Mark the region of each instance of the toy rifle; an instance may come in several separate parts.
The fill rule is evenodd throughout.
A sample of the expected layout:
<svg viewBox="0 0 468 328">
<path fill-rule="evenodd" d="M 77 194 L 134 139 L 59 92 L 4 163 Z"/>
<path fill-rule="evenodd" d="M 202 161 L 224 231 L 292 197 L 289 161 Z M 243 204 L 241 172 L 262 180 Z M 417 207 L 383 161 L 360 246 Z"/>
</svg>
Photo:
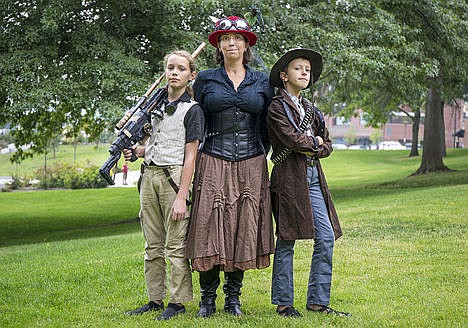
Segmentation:
<svg viewBox="0 0 468 328">
<path fill-rule="evenodd" d="M 114 185 L 115 183 L 111 176 L 110 171 L 118 162 L 124 149 L 131 149 L 136 143 L 145 141 L 149 136 L 152 130 L 151 119 L 152 114 L 162 117 L 164 113 L 161 109 L 163 102 L 167 95 L 167 87 L 160 88 L 152 94 L 166 74 L 162 74 L 153 84 L 148 90 L 137 102 L 123 117 L 115 127 L 118 131 L 118 135 L 116 139 L 112 144 L 109 149 L 110 156 L 100 169 L 99 173 L 110 185 Z M 192 58 L 196 58 L 206 45 L 204 42 L 192 53 Z M 132 162 L 138 159 L 134 152 L 132 152 Z"/>
</svg>

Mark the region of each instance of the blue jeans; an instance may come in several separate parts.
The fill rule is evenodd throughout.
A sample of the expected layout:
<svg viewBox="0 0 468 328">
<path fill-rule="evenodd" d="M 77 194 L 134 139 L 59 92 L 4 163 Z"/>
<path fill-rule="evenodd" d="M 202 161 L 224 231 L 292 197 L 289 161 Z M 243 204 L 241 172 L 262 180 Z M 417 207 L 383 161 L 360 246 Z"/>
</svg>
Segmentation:
<svg viewBox="0 0 468 328">
<path fill-rule="evenodd" d="M 318 176 L 317 166 L 308 167 L 307 174 L 307 178 L 309 189 L 309 194 L 314 217 L 315 234 L 313 255 L 310 270 L 307 294 L 307 304 L 316 304 L 328 306 L 330 301 L 330 293 L 332 277 L 332 259 L 334 243 L 334 235 L 328 213 L 320 187 Z M 277 239 L 273 267 L 272 290 L 272 303 L 276 305 L 293 305 L 294 301 L 293 260 L 295 240 L 281 240 Z"/>
</svg>

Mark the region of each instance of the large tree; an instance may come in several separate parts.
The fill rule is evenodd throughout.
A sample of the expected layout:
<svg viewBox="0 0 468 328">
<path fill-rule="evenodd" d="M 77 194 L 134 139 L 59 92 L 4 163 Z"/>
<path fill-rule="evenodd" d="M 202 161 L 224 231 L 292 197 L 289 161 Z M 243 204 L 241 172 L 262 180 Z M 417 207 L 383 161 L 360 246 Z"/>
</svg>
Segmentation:
<svg viewBox="0 0 468 328">
<path fill-rule="evenodd" d="M 305 46 L 323 51 L 326 67 L 318 86 L 325 98 L 319 100 L 330 113 L 337 102 L 346 104 L 340 115 L 350 116 L 358 108 L 364 108 L 372 124 L 384 123 L 390 112 L 408 105 L 414 111 L 413 141 L 417 141 L 419 109 L 425 108 L 425 124 L 424 147 L 421 165 L 416 174 L 448 169 L 443 165 L 444 143 L 443 104 L 457 98 L 468 97 L 468 61 L 466 57 L 468 50 L 468 4 L 464 1 L 426 0 L 417 1 L 407 0 L 389 0 L 373 1 L 343 0 L 339 1 L 282 1 L 279 9 L 274 8 L 273 23 L 273 32 L 279 32 L 280 36 L 267 38 L 272 47 L 282 51 L 292 46 Z M 412 150 L 417 149 L 415 143 Z"/>
<path fill-rule="evenodd" d="M 0 29 L 0 123 L 11 123 L 13 137 L 17 145 L 30 144 L 31 148 L 26 151 L 20 150 L 12 156 L 13 160 L 20 161 L 26 156 L 47 151 L 48 143 L 65 129 L 75 136 L 83 129 L 95 140 L 105 128 L 111 128 L 134 101 L 145 92 L 160 71 L 161 58 L 173 45 L 173 39 L 183 34 L 183 30 L 178 28 L 182 19 L 176 15 L 181 1 L 168 1 L 110 2 L 63 0 L 39 1 L 19 1 L 5 0 L 0 3 L 1 24 Z"/>
<path fill-rule="evenodd" d="M 322 1 L 309 2 L 301 1 L 284 1 L 277 7 L 268 11 L 266 20 L 271 26 L 268 30 L 271 35 L 266 38 L 272 53 L 277 56 L 286 49 L 297 46 L 311 47 L 323 52 L 325 63 L 324 71 L 317 87 L 317 95 L 316 100 L 327 113 L 348 117 L 356 113 L 356 109 L 361 108 L 365 110 L 365 117 L 369 124 L 375 127 L 385 123 L 391 112 L 403 108 L 413 107 L 413 112 L 407 112 L 413 122 L 414 146 L 410 154 L 417 154 L 417 140 L 419 124 L 419 109 L 427 89 L 421 82 L 428 73 L 419 67 L 425 67 L 420 62 L 420 43 L 409 42 L 404 35 L 411 33 L 411 27 L 405 26 L 389 11 L 380 7 L 378 1 L 338 1 L 334 2 Z"/>
<path fill-rule="evenodd" d="M 0 3 L 2 23 L 0 31 L 0 123 L 11 122 L 17 145 L 33 143 L 32 152 L 44 152 L 48 142 L 65 128 L 73 133 L 85 129 L 94 139 L 105 129 L 111 129 L 121 116 L 161 73 L 162 56 L 173 48 L 195 49 L 199 43 L 206 40 L 216 17 L 245 14 L 258 23 L 254 28 L 260 38 L 255 50 L 267 70 L 285 50 L 294 47 L 311 47 L 323 53 L 325 62 L 324 71 L 317 87 L 317 100 L 324 110 L 331 112 L 335 103 L 347 103 L 342 115 L 349 115 L 358 107 L 364 108 L 374 124 L 384 122 L 389 112 L 404 104 L 418 110 L 429 93 L 434 99 L 427 101 L 426 114 L 440 124 L 441 115 L 430 106 L 445 101 L 466 95 L 467 73 L 466 47 L 467 5 L 462 1 L 422 0 L 416 2 L 408 0 L 341 1 L 269 0 L 259 1 L 235 0 L 227 2 L 212 0 L 187 1 L 183 0 L 112 2 L 63 0 L 39 1 L 21 1 L 5 0 Z M 430 149 L 439 146 L 440 129 L 424 129 L 428 134 L 425 138 L 422 167 L 421 173 L 443 168 L 440 155 Z M 209 47 L 197 60 L 199 69 L 215 65 L 212 57 L 213 49 Z M 427 165 L 434 159 L 440 158 L 438 165 Z M 19 152 L 14 159 L 20 160 L 25 154 Z"/>
<path fill-rule="evenodd" d="M 468 51 L 468 3 L 463 1 L 427 0 L 415 2 L 407 0 L 387 1 L 384 6 L 393 12 L 402 25 L 411 26 L 414 33 L 406 36 L 410 42 L 418 42 L 422 44 L 421 53 L 422 62 L 429 68 L 429 73 L 422 79 L 428 91 L 425 112 L 425 127 L 422 162 L 415 174 L 423 174 L 429 172 L 448 170 L 442 161 L 445 154 L 445 131 L 443 117 L 444 103 L 450 102 L 454 99 L 468 96 L 468 59 L 466 55 Z M 396 6 L 400 10 L 395 10 Z"/>
<path fill-rule="evenodd" d="M 367 40 L 360 40 L 358 49 L 370 42 L 372 48 L 377 49 L 377 53 L 371 57 L 376 60 L 381 53 L 385 56 L 377 61 L 377 68 L 363 72 L 362 81 L 357 82 L 357 91 L 349 92 L 343 87 L 346 95 L 352 95 L 356 105 L 364 105 L 371 115 L 371 122 L 383 121 L 388 112 L 407 105 L 413 109 L 413 143 L 411 155 L 416 153 L 420 108 L 425 108 L 425 127 L 422 162 L 415 174 L 421 174 L 437 171 L 444 171 L 448 169 L 443 162 L 445 151 L 445 131 L 443 117 L 443 104 L 458 98 L 466 98 L 468 94 L 468 61 L 466 55 L 468 51 L 468 4 L 463 1 L 449 1 L 427 0 L 418 1 L 402 0 L 363 2 L 357 1 L 346 1 L 346 11 L 352 13 L 353 19 L 364 14 L 373 22 L 369 30 L 376 29 L 383 38 L 376 36 L 371 31 Z M 374 23 L 383 21 L 388 28 L 380 29 Z M 374 109 L 372 103 L 377 105 Z"/>
</svg>

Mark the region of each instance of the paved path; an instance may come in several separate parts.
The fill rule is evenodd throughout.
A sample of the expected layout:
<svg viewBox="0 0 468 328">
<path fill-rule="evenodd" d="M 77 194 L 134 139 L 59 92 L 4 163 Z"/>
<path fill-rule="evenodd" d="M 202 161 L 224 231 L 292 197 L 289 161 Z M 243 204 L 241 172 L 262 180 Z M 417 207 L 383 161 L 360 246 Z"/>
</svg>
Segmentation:
<svg viewBox="0 0 468 328">
<path fill-rule="evenodd" d="M 127 185 L 123 185 L 123 173 L 117 173 L 115 177 L 115 185 L 109 186 L 110 187 L 132 187 L 136 188 L 136 184 L 138 180 L 140 175 L 140 171 L 139 170 L 135 170 L 133 171 L 129 171 L 127 174 Z M 0 192 L 6 184 L 12 181 L 12 178 L 9 176 L 0 176 Z"/>
<path fill-rule="evenodd" d="M 131 171 L 129 170 L 127 174 L 127 185 L 123 185 L 123 173 L 116 173 L 115 180 L 115 185 L 109 186 L 110 187 L 132 187 L 136 188 L 136 184 L 138 180 L 140 175 L 140 171 Z"/>
<path fill-rule="evenodd" d="M 0 192 L 6 184 L 12 181 L 12 178 L 9 176 L 0 176 Z"/>
</svg>

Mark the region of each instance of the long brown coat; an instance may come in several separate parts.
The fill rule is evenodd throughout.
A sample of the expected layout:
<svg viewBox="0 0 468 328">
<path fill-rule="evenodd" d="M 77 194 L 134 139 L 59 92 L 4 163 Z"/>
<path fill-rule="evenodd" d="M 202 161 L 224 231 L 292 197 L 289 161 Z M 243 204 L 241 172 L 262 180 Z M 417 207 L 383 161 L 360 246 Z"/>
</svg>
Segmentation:
<svg viewBox="0 0 468 328">
<path fill-rule="evenodd" d="M 313 152 L 313 142 L 311 137 L 300 133 L 291 124 L 280 100 L 281 97 L 289 106 L 298 127 L 300 123 L 299 112 L 294 103 L 281 87 L 269 107 L 267 120 L 270 139 L 273 150 L 272 158 L 285 148 L 289 148 L 293 151 L 284 161 L 274 166 L 271 175 L 271 185 L 272 207 L 276 223 L 277 237 L 283 240 L 314 239 L 314 219 L 309 197 L 307 181 L 307 162 L 306 155 L 301 152 Z M 319 180 L 331 223 L 334 231 L 335 239 L 339 238 L 342 234 L 338 218 L 320 162 L 316 160 L 319 176 Z M 325 127 L 324 144 L 319 147 L 318 158 L 328 157 L 333 150 L 331 144 L 328 131 Z M 316 116 L 311 124 L 315 134 L 318 129 L 319 119 Z"/>
</svg>

